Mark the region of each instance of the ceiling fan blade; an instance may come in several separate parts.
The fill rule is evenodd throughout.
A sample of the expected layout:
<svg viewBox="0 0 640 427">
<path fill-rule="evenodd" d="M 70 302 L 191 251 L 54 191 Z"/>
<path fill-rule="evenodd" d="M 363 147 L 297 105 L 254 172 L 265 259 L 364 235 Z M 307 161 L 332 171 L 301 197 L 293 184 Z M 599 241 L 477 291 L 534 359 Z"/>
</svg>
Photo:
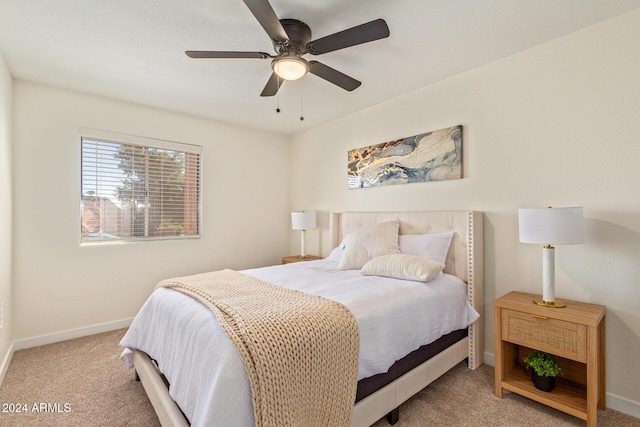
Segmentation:
<svg viewBox="0 0 640 427">
<path fill-rule="evenodd" d="M 276 41 L 283 42 L 287 41 L 289 37 L 270 4 L 267 0 L 243 0 L 245 4 L 256 18 L 269 36 L 272 39 Z"/>
<path fill-rule="evenodd" d="M 228 51 L 185 51 L 185 54 L 191 58 L 212 58 L 216 59 L 235 58 L 246 58 L 264 59 L 272 57 L 268 54 L 263 52 L 250 52 Z"/>
<path fill-rule="evenodd" d="M 310 73 L 311 73 L 332 83 L 348 91 L 353 91 L 361 85 L 361 82 L 343 73 L 317 61 L 309 61 L 310 67 Z"/>
<path fill-rule="evenodd" d="M 310 42 L 306 46 L 308 53 L 315 55 L 322 54 L 388 37 L 390 33 L 386 22 L 382 19 L 377 19 L 324 37 Z"/>
<path fill-rule="evenodd" d="M 267 83 L 264 88 L 260 96 L 264 97 L 268 96 L 272 96 L 276 95 L 279 89 L 283 82 L 283 79 L 278 77 L 278 75 L 274 72 L 273 72 Z"/>
</svg>

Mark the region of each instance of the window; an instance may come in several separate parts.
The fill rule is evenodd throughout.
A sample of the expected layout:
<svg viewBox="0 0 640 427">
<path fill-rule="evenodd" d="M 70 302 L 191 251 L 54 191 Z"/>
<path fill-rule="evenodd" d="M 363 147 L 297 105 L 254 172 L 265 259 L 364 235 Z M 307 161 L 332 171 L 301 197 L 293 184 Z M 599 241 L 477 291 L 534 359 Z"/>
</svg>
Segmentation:
<svg viewBox="0 0 640 427">
<path fill-rule="evenodd" d="M 200 162 L 202 147 L 124 135 L 116 135 L 83 129 L 81 140 L 82 161 L 81 230 L 81 242 L 128 240 L 139 240 L 200 237 Z"/>
</svg>

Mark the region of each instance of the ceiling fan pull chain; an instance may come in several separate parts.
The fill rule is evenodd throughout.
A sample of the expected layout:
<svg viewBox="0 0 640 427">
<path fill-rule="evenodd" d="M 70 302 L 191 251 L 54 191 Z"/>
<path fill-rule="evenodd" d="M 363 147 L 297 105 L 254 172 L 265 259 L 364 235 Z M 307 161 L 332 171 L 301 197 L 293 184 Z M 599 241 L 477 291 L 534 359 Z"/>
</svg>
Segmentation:
<svg viewBox="0 0 640 427">
<path fill-rule="evenodd" d="M 279 113 L 280 113 L 279 102 L 279 90 L 276 94 L 277 104 L 276 112 Z M 277 79 L 277 86 L 279 89 L 280 83 L 280 78 L 278 74 Z"/>
<path fill-rule="evenodd" d="M 300 121 L 302 121 L 304 120 L 303 111 L 303 91 L 301 91 L 301 98 L 300 111 L 301 109 L 300 117 Z"/>
</svg>

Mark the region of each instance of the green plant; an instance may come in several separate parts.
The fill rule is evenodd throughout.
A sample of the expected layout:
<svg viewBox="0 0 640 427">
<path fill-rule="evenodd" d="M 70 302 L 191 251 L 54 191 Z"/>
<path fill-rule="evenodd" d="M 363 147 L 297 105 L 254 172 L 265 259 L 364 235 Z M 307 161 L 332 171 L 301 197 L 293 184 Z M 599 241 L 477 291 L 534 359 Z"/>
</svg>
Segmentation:
<svg viewBox="0 0 640 427">
<path fill-rule="evenodd" d="M 551 355 L 541 351 L 532 350 L 523 360 L 528 367 L 531 367 L 538 376 L 549 377 L 554 377 L 563 372 L 556 358 Z"/>
</svg>

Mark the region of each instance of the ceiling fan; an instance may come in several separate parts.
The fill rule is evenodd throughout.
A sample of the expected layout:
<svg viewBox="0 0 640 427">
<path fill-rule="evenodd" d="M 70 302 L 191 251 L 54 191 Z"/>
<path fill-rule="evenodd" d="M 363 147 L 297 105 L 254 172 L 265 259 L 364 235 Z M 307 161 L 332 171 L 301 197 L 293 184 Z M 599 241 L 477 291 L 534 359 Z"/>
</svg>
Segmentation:
<svg viewBox="0 0 640 427">
<path fill-rule="evenodd" d="M 297 80 L 309 72 L 348 91 L 352 91 L 361 85 L 361 82 L 347 75 L 324 64 L 314 60 L 308 61 L 301 57 L 306 54 L 318 55 L 385 38 L 389 36 L 389 28 L 383 19 L 375 20 L 311 41 L 311 30 L 308 25 L 298 19 L 278 19 L 268 0 L 242 0 L 244 2 L 272 40 L 276 56 L 263 52 L 223 51 L 185 51 L 186 55 L 192 58 L 220 58 L 224 59 L 237 58 L 273 59 L 271 64 L 273 72 L 260 96 L 272 96 L 277 93 L 284 80 Z"/>
</svg>

